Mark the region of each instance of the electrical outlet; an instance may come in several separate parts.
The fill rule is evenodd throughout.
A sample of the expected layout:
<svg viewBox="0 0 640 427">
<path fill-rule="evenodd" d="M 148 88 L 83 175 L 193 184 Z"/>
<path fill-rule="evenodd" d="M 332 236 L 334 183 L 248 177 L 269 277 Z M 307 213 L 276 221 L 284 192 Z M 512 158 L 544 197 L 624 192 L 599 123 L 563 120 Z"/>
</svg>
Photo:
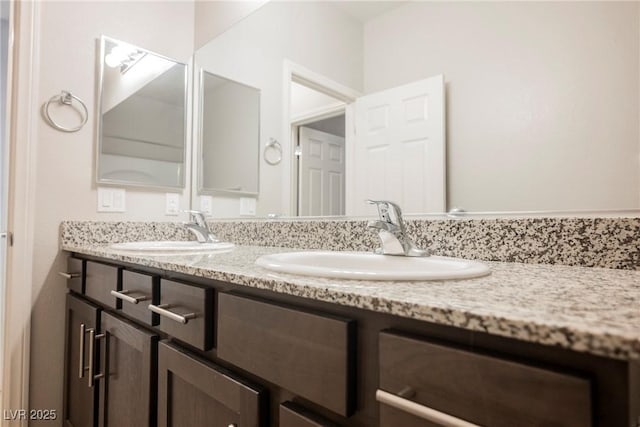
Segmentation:
<svg viewBox="0 0 640 427">
<path fill-rule="evenodd" d="M 204 213 L 206 217 L 207 216 L 212 216 L 213 214 L 213 200 L 212 196 L 204 195 L 199 197 L 200 205 L 200 211 Z"/>
<path fill-rule="evenodd" d="M 240 198 L 240 215 L 249 216 L 255 216 L 256 214 L 256 199 L 254 198 Z"/>
<path fill-rule="evenodd" d="M 98 187 L 97 192 L 97 212 L 126 212 L 126 193 L 125 189 L 117 188 Z"/>
<path fill-rule="evenodd" d="M 179 215 L 180 211 L 180 194 L 176 193 L 166 193 L 166 207 L 165 214 L 168 215 L 175 216 Z"/>
</svg>

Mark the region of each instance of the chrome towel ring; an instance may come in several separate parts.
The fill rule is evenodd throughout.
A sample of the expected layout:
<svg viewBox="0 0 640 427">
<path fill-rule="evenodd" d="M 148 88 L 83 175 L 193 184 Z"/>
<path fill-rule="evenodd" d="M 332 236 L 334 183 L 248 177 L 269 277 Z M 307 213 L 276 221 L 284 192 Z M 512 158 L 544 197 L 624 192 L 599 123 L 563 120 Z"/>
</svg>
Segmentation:
<svg viewBox="0 0 640 427">
<path fill-rule="evenodd" d="M 270 165 L 276 165 L 280 163 L 282 159 L 282 147 L 280 143 L 274 138 L 270 138 L 269 142 L 266 143 L 263 153 L 263 157 L 266 163 Z M 276 153 L 270 157 L 268 154 L 270 150 Z"/>
<path fill-rule="evenodd" d="M 88 110 L 84 102 L 79 98 L 68 91 L 62 91 L 60 95 L 56 95 L 50 98 L 44 105 L 43 111 L 47 122 L 56 129 L 65 132 L 75 132 L 81 129 L 86 123 L 88 119 Z M 67 105 L 77 110 L 81 114 L 82 120 L 78 126 L 74 127 L 66 127 L 61 125 L 54 121 L 50 114 L 49 110 L 51 103 L 57 101 L 61 105 Z M 81 110 L 74 106 L 73 102 L 74 100 L 78 102 L 82 108 Z"/>
</svg>

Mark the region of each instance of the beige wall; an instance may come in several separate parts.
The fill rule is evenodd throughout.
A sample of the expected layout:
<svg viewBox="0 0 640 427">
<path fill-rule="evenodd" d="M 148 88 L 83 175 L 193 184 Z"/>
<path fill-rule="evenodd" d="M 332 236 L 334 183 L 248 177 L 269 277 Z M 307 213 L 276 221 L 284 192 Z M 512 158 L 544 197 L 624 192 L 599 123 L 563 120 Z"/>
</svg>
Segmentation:
<svg viewBox="0 0 640 427">
<path fill-rule="evenodd" d="M 56 274 L 65 269 L 65 255 L 58 252 L 58 228 L 61 221 L 68 219 L 130 220 L 177 220 L 178 218 L 165 216 L 165 193 L 127 190 L 127 212 L 123 214 L 98 214 L 94 180 L 95 146 L 94 135 L 96 55 L 96 39 L 103 34 L 146 48 L 182 62 L 187 62 L 193 51 L 194 6 L 192 2 L 39 2 L 39 54 L 34 59 L 38 74 L 37 89 L 32 103 L 34 109 L 63 89 L 67 89 L 86 101 L 90 112 L 88 123 L 80 132 L 70 134 L 59 132 L 46 125 L 39 117 L 35 124 L 37 163 L 35 205 L 37 209 L 35 220 L 30 395 L 30 406 L 34 409 L 56 409 L 62 414 L 63 355 L 65 281 Z M 182 208 L 188 207 L 188 190 L 182 194 Z M 60 416 L 56 425 L 63 425 Z"/>
<path fill-rule="evenodd" d="M 639 2 L 419 2 L 406 5 L 368 23 L 365 28 L 365 92 L 369 93 L 438 74 L 444 74 L 447 87 L 448 205 L 475 211 L 640 209 L 639 94 Z"/>
</svg>

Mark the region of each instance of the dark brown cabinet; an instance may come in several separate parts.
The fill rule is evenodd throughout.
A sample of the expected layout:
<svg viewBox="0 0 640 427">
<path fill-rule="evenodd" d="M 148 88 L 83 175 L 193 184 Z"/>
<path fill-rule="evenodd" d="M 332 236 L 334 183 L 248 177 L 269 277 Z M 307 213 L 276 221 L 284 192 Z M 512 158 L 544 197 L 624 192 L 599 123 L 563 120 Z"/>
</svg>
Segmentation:
<svg viewBox="0 0 640 427">
<path fill-rule="evenodd" d="M 441 344 L 390 333 L 381 333 L 379 338 L 380 378 L 380 389 L 375 393 L 380 406 L 380 427 L 391 427 L 402 425 L 418 426 L 447 425 L 446 421 L 463 425 L 463 421 L 475 425 L 489 425 L 493 427 L 527 426 L 590 427 L 592 422 L 591 381 L 587 378 L 557 372 L 490 355 L 480 354 Z"/>
<path fill-rule="evenodd" d="M 155 389 L 157 376 L 156 371 L 156 353 L 158 336 L 103 311 L 101 319 L 101 356 L 96 375 L 98 376 L 100 385 L 98 427 L 155 426 L 156 404 Z"/>
<path fill-rule="evenodd" d="M 213 289 L 183 283 L 169 280 L 161 280 L 160 295 L 160 304 L 148 306 L 160 316 L 159 328 L 163 332 L 200 350 L 209 350 L 213 344 L 214 315 L 213 302 Z"/>
<path fill-rule="evenodd" d="M 235 376 L 225 369 L 195 357 L 175 346 L 162 342 L 159 347 L 158 392 L 158 427 L 199 427 L 205 425 L 215 427 L 258 427 L 263 426 L 262 408 L 265 400 L 265 392 Z"/>
<path fill-rule="evenodd" d="M 95 336 L 99 323 L 100 308 L 71 295 L 67 295 L 66 306 L 66 347 L 65 370 L 64 417 L 66 426 L 81 427 L 94 426 L 97 419 L 97 412 L 95 387 L 88 381 L 90 356 L 95 356 L 95 353 L 89 354 L 88 340 L 90 336 Z"/>
<path fill-rule="evenodd" d="M 640 418 L 640 362 L 604 357 L 369 311 L 228 283 L 83 255 L 74 257 L 68 267 L 83 274 L 68 274 L 65 403 L 65 425 L 74 427 L 139 426 L 184 427 L 437 427 L 441 426 L 604 427 L 630 427 Z"/>
<path fill-rule="evenodd" d="M 152 312 L 148 309 L 148 305 L 157 303 L 159 292 L 159 277 L 140 273 L 132 271 L 124 270 L 122 273 L 122 290 L 110 293 L 120 300 L 120 309 L 124 314 L 145 325 L 153 326 L 159 323 L 158 315 Z"/>
<path fill-rule="evenodd" d="M 120 269 L 111 265 L 94 262 L 87 262 L 85 267 L 84 294 L 92 300 L 106 307 L 112 308 L 116 308 L 117 300 L 110 292 L 118 290 L 118 276 Z"/>
<path fill-rule="evenodd" d="M 158 344 L 161 335 L 165 338 L 173 336 L 198 348 L 205 349 L 211 347 L 213 328 L 213 289 L 164 280 L 163 302 L 159 291 L 160 277 L 147 275 L 100 262 L 86 261 L 84 277 L 68 277 L 68 288 L 74 292 L 67 295 L 64 417 L 66 426 L 81 427 L 137 427 L 162 425 L 183 427 L 208 425 L 215 426 L 262 427 L 266 425 L 265 408 L 265 392 L 241 379 L 226 369 L 188 354 L 169 343 Z M 152 304 L 169 311 L 169 315 L 158 315 L 148 308 Z M 82 268 L 82 262 L 75 258 L 69 265 Z M 120 313 L 126 314 L 132 321 L 120 317 Z"/>
<path fill-rule="evenodd" d="M 66 425 L 77 427 L 126 427 L 155 426 L 155 415 L 156 401 L 155 394 L 156 368 L 155 357 L 157 341 L 157 335 L 145 331 L 128 322 L 103 311 L 90 303 L 72 295 L 67 295 L 67 335 L 65 377 L 65 397 L 64 414 Z"/>
<path fill-rule="evenodd" d="M 218 357 L 231 363 L 344 416 L 350 416 L 355 408 L 355 322 L 345 318 L 304 311 L 222 292 L 219 296 L 218 317 Z"/>
</svg>

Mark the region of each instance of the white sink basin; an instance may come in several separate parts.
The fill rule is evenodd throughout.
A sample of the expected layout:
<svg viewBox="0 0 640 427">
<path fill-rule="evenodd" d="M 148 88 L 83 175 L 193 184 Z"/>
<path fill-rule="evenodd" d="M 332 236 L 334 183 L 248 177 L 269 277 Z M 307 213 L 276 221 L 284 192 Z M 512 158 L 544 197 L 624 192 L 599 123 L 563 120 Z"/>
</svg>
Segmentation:
<svg viewBox="0 0 640 427">
<path fill-rule="evenodd" d="M 278 272 L 323 277 L 346 279 L 375 280 L 404 280 L 408 281 L 458 279 L 478 277 L 487 275 L 491 272 L 488 266 L 482 262 L 453 258 L 436 256 L 424 257 L 410 257 L 381 255 L 369 252 L 308 251 L 310 252 L 293 252 L 265 255 L 257 259 L 256 264 L 262 267 Z"/>
<path fill-rule="evenodd" d="M 229 250 L 233 248 L 235 244 L 227 242 L 207 243 L 200 243 L 196 241 L 142 241 L 138 242 L 129 242 L 112 244 L 110 248 L 122 251 L 160 255 L 161 254 L 177 254 L 204 253 Z"/>
</svg>

